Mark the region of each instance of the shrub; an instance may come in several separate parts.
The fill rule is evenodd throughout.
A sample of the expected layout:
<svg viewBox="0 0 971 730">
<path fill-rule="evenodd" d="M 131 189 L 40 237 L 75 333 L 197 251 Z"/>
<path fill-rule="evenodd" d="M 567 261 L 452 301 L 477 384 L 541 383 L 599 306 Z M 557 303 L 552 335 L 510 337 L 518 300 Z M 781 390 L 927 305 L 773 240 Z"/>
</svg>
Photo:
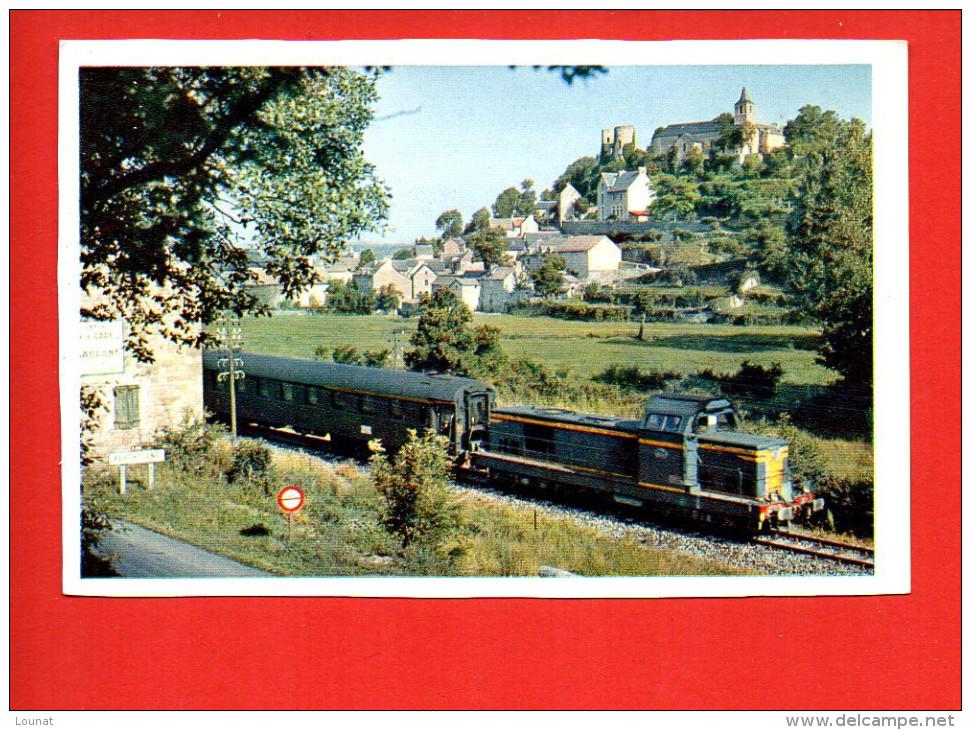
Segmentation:
<svg viewBox="0 0 971 730">
<path fill-rule="evenodd" d="M 434 548 L 441 547 L 460 526 L 458 510 L 447 490 L 451 468 L 447 439 L 430 431 L 420 438 L 415 430 L 409 430 L 409 442 L 399 450 L 393 461 L 389 460 L 379 442 L 373 442 L 371 463 L 374 482 L 385 501 L 382 522 L 385 529 L 400 540 L 405 550 L 414 544 Z"/>
<path fill-rule="evenodd" d="M 233 444 L 231 456 L 232 461 L 225 475 L 230 483 L 239 483 L 246 482 L 263 486 L 265 491 L 269 494 L 269 481 L 271 472 L 272 452 L 266 443 L 262 441 L 240 441 Z"/>
<path fill-rule="evenodd" d="M 775 396 L 778 383 L 784 372 L 779 363 L 773 363 L 769 368 L 746 360 L 735 374 L 725 377 L 719 378 L 723 392 L 729 395 L 759 399 L 770 399 Z"/>
<path fill-rule="evenodd" d="M 156 432 L 152 447 L 165 450 L 166 460 L 172 468 L 203 475 L 218 476 L 223 472 L 224 456 L 220 444 L 226 430 L 220 425 L 207 423 L 205 420 L 186 413 L 179 425 L 163 427 Z"/>
</svg>

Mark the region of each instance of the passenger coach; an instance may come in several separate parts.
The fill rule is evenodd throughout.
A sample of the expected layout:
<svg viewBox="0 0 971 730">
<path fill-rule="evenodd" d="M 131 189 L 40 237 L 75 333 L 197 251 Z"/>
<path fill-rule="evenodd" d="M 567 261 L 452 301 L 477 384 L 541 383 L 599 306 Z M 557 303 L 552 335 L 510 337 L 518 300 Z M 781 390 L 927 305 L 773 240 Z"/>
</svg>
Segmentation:
<svg viewBox="0 0 971 730">
<path fill-rule="evenodd" d="M 380 439 L 385 448 L 394 451 L 408 441 L 408 430 L 429 428 L 448 438 L 451 448 L 456 454 L 474 450 L 479 441 L 486 438 L 493 396 L 492 389 L 478 381 L 462 377 L 240 353 L 245 377 L 236 381 L 237 420 L 241 424 L 254 424 L 274 428 L 289 428 L 302 433 L 363 444 L 372 439 Z M 203 361 L 205 376 L 204 399 L 206 410 L 223 420 L 228 420 L 230 405 L 228 379 L 219 380 L 224 352 L 211 350 L 204 352 Z"/>
</svg>

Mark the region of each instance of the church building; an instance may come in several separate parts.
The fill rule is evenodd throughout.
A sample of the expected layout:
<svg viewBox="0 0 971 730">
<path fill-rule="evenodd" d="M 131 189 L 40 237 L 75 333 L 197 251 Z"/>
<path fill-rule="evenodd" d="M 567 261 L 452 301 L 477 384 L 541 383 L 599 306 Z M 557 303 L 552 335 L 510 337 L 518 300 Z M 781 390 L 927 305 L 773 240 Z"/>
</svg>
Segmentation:
<svg viewBox="0 0 971 730">
<path fill-rule="evenodd" d="M 676 160 L 680 162 L 696 151 L 706 156 L 711 152 L 712 146 L 724 135 L 725 127 L 716 121 L 700 121 L 674 124 L 659 128 L 654 133 L 649 150 L 653 156 L 665 156 L 673 150 Z M 738 162 L 743 162 L 748 155 L 764 155 L 785 145 L 783 131 L 776 125 L 756 122 L 755 104 L 744 87 L 734 107 L 734 126 L 742 131 L 742 144 L 728 152 L 737 156 Z"/>
</svg>

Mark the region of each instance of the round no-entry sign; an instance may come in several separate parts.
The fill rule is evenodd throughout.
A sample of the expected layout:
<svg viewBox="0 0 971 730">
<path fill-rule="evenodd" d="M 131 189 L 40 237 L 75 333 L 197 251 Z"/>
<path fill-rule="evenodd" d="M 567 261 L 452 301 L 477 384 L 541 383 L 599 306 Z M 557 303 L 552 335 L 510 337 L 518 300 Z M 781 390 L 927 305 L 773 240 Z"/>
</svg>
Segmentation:
<svg viewBox="0 0 971 730">
<path fill-rule="evenodd" d="M 280 507 L 284 512 L 291 513 L 297 511 L 302 505 L 304 501 L 304 495 L 300 489 L 294 486 L 289 486 L 282 489 L 278 494 L 277 500 Z"/>
</svg>

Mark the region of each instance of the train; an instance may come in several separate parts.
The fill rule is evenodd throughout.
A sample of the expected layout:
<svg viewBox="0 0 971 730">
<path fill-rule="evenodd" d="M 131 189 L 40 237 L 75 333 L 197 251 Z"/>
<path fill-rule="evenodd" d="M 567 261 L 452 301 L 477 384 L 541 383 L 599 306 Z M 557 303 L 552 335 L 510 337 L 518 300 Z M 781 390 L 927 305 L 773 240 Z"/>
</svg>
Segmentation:
<svg viewBox="0 0 971 730">
<path fill-rule="evenodd" d="M 682 393 L 664 393 L 648 398 L 643 419 L 625 419 L 555 408 L 498 405 L 492 386 L 472 378 L 242 353 L 244 378 L 236 380 L 236 418 L 243 426 L 318 438 L 360 447 L 377 438 L 392 453 L 408 441 L 410 431 L 432 430 L 446 438 L 458 468 L 493 483 L 579 496 L 588 494 L 647 511 L 665 513 L 752 532 L 774 529 L 809 519 L 825 507 L 807 485 L 794 485 L 789 466 L 789 445 L 785 440 L 740 431 L 737 412 L 726 398 Z M 205 409 L 223 422 L 230 418 L 230 394 L 223 353 L 208 349 L 203 355 Z"/>
</svg>

